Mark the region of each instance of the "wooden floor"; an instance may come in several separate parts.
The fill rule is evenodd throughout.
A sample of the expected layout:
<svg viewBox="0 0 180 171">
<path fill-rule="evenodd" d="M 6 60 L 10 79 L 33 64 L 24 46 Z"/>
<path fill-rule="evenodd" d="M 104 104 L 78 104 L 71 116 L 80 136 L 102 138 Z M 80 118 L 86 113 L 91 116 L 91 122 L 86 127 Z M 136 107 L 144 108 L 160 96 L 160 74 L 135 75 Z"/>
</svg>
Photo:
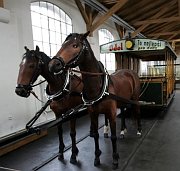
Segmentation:
<svg viewBox="0 0 180 171">
<path fill-rule="evenodd" d="M 118 138 L 118 150 L 120 157 L 118 171 L 179 171 L 180 167 L 180 125 L 180 90 L 178 90 L 171 104 L 165 113 L 157 113 L 153 111 L 151 116 L 145 112 L 143 112 L 142 124 L 143 130 L 143 135 L 140 139 L 136 135 L 136 131 L 134 123 L 132 120 L 128 119 L 127 123 L 128 127 L 128 132 L 124 140 Z M 89 116 L 84 116 L 78 120 L 77 137 L 79 141 L 77 145 L 79 149 L 78 161 L 77 165 L 72 165 L 69 161 L 71 153 L 70 146 L 70 141 L 68 127 L 68 123 L 64 125 L 64 138 L 67 149 L 65 152 L 65 159 L 63 163 L 57 160 L 58 142 L 57 132 L 54 128 L 50 130 L 48 136 L 22 147 L 1 157 L 0 160 L 0 170 L 6 170 L 2 168 L 6 168 L 24 171 L 36 170 L 45 171 L 58 171 L 62 170 L 67 171 L 111 171 L 112 158 L 111 143 L 110 138 L 105 139 L 103 136 L 103 128 L 99 128 L 100 138 L 100 147 L 102 151 L 101 160 L 101 165 L 95 168 L 93 164 L 94 160 L 94 139 L 88 136 L 89 132 Z M 117 117 L 117 131 L 119 137 L 120 130 L 120 119 Z M 104 118 L 102 114 L 100 117 L 100 125 L 104 124 Z"/>
</svg>

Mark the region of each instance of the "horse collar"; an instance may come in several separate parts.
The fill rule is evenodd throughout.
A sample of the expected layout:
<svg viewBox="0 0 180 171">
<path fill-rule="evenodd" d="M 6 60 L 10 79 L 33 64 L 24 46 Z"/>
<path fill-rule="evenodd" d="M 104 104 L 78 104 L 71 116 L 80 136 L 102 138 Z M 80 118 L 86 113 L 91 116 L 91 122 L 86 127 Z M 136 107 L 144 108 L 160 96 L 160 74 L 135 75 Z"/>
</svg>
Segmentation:
<svg viewBox="0 0 180 171">
<path fill-rule="evenodd" d="M 106 69 L 100 61 L 99 62 L 101 70 L 103 70 L 104 74 L 104 80 L 102 88 L 102 90 L 99 96 L 94 99 L 90 100 L 85 99 L 84 95 L 82 93 L 82 99 L 84 103 L 84 105 L 92 105 L 100 100 L 107 95 L 109 95 L 108 90 L 107 92 L 108 88 L 109 76 L 107 71 Z"/>
</svg>

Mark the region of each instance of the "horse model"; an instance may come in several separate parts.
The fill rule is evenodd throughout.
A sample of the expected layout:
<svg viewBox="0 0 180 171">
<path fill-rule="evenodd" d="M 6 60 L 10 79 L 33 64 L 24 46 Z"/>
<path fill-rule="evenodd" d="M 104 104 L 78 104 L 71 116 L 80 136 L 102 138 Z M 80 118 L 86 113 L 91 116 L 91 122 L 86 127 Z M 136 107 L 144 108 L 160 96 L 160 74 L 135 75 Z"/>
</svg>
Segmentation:
<svg viewBox="0 0 180 171">
<path fill-rule="evenodd" d="M 69 35 L 63 43 L 61 48 L 55 57 L 50 61 L 49 65 L 49 69 L 53 70 L 56 73 L 60 71 L 68 68 L 72 68 L 78 65 L 82 75 L 82 80 L 84 85 L 83 90 L 83 102 L 88 106 L 88 110 L 91 116 L 91 121 L 93 125 L 94 136 L 95 146 L 95 154 L 94 165 L 96 166 L 100 165 L 100 159 L 101 151 L 99 147 L 98 121 L 98 113 L 104 113 L 109 120 L 110 124 L 111 132 L 111 137 L 113 153 L 112 155 L 113 159 L 112 168 L 117 170 L 118 166 L 119 153 L 118 155 L 117 151 L 116 120 L 116 112 L 118 108 L 123 109 L 126 104 L 132 108 L 135 117 L 137 122 L 137 135 L 141 135 L 140 107 L 138 102 L 140 91 L 140 83 L 138 75 L 134 71 L 125 69 L 119 70 L 112 74 L 108 75 L 107 71 L 99 61 L 98 62 L 93 52 L 87 39 L 89 32 L 83 34 L 73 33 Z M 125 127 L 125 119 L 123 115 L 121 130 L 124 131 Z"/>
<path fill-rule="evenodd" d="M 67 77 L 69 77 L 66 73 L 55 75 L 49 72 L 48 64 L 51 59 L 44 53 L 39 51 L 39 49 L 36 45 L 36 50 L 29 50 L 26 46 L 26 51 L 20 64 L 19 73 L 17 81 L 17 86 L 15 92 L 20 96 L 25 97 L 29 96 L 33 86 L 33 84 L 37 79 L 40 74 L 45 78 L 48 83 L 46 90 L 47 95 L 49 99 L 52 99 L 52 102 L 50 103 L 50 107 L 55 114 L 56 118 L 61 117 L 63 113 L 76 106 L 82 103 L 82 100 L 80 94 L 82 91 L 83 85 L 81 80 L 78 76 L 74 75 L 70 75 L 69 81 L 69 83 Z M 78 149 L 76 145 L 76 129 L 75 127 L 76 123 L 76 118 L 70 120 L 70 134 L 72 142 L 72 154 L 70 160 L 71 163 L 77 163 L 76 157 L 78 153 Z M 63 140 L 63 134 L 62 123 L 57 126 L 58 127 L 59 143 L 59 150 L 58 159 L 63 161 L 64 157 L 63 153 L 65 146 Z M 69 91 L 63 91 L 68 90 Z"/>
</svg>

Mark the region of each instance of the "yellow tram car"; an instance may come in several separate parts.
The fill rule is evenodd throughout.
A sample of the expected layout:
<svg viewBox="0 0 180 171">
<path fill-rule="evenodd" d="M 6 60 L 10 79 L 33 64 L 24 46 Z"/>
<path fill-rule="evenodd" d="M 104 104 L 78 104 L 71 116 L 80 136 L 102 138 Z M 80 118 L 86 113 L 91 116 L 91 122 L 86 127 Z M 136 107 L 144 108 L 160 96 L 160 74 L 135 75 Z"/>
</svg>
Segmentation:
<svg viewBox="0 0 180 171">
<path fill-rule="evenodd" d="M 138 74 L 140 78 L 141 84 L 141 88 L 140 103 L 142 107 L 167 107 L 171 101 L 175 93 L 175 61 L 177 57 L 176 53 L 175 53 L 167 41 L 161 40 L 141 38 L 128 38 L 126 39 L 118 40 L 104 44 L 100 46 L 100 53 L 115 53 L 115 56 L 117 64 L 117 69 L 128 69 L 135 70 Z"/>
</svg>

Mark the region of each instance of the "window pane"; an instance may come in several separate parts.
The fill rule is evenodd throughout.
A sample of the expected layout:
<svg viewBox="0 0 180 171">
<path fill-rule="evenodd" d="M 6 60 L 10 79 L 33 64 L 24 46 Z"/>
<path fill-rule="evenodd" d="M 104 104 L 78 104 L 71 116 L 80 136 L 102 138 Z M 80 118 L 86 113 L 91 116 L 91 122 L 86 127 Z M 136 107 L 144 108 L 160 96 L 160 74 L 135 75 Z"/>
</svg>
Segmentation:
<svg viewBox="0 0 180 171">
<path fill-rule="evenodd" d="M 43 43 L 43 50 L 49 57 L 50 55 L 50 48 L 49 43 Z"/>
<path fill-rule="evenodd" d="M 39 14 L 35 12 L 31 12 L 32 25 L 35 26 L 40 26 L 41 21 L 40 18 L 40 14 Z"/>
<path fill-rule="evenodd" d="M 60 33 L 56 33 L 56 44 L 57 44 L 61 46 L 62 42 L 61 44 L 61 38 L 62 40 L 61 35 Z"/>
<path fill-rule="evenodd" d="M 50 34 L 50 43 L 54 43 L 55 44 L 56 43 L 55 32 L 51 31 Z"/>
<path fill-rule="evenodd" d="M 48 20 L 47 16 L 41 15 L 41 24 L 42 28 L 48 29 Z"/>
<path fill-rule="evenodd" d="M 54 18 L 54 15 L 53 4 L 49 3 L 48 4 L 48 16 Z"/>
<path fill-rule="evenodd" d="M 112 52 L 111 54 L 109 53 L 105 54 L 100 54 L 100 60 L 104 65 L 107 69 L 108 70 L 113 70 L 114 72 L 115 68 L 115 56 Z M 107 43 L 114 40 L 114 39 L 111 33 L 106 29 L 100 29 L 98 33 L 99 33 L 99 45 L 101 45 L 105 43 Z"/>
<path fill-rule="evenodd" d="M 41 28 L 33 26 L 33 39 L 37 41 L 42 41 L 42 39 Z"/>
<path fill-rule="evenodd" d="M 56 20 L 55 21 L 55 28 L 56 32 L 60 32 L 59 33 L 61 32 L 60 27 L 60 22 Z"/>
<path fill-rule="evenodd" d="M 42 29 L 42 32 L 43 42 L 49 42 L 49 33 L 47 29 Z"/>
<path fill-rule="evenodd" d="M 31 5 L 31 11 L 33 11 L 39 13 L 40 11 L 39 2 L 33 2 Z"/>
<path fill-rule="evenodd" d="M 60 20 L 60 16 L 59 9 L 57 6 L 54 6 L 54 11 L 55 19 Z"/>
<path fill-rule="evenodd" d="M 57 52 L 56 47 L 56 45 L 55 44 L 51 44 L 51 57 L 55 56 Z"/>
<path fill-rule="evenodd" d="M 61 21 L 65 22 L 65 12 L 61 10 L 60 9 Z"/>
<path fill-rule="evenodd" d="M 67 35 L 66 24 L 64 22 L 61 22 L 61 29 L 65 35 L 66 33 Z"/>
<path fill-rule="evenodd" d="M 49 18 L 49 26 L 50 30 L 55 31 L 55 26 L 54 19 Z"/>
<path fill-rule="evenodd" d="M 62 42 L 64 42 L 67 36 L 67 35 L 62 34 Z"/>
<path fill-rule="evenodd" d="M 66 23 L 71 25 L 71 20 L 69 16 L 67 14 L 66 16 Z"/>
<path fill-rule="evenodd" d="M 46 2 L 42 2 L 41 0 L 40 5 L 40 13 L 44 15 L 47 15 L 47 6 Z"/>
<path fill-rule="evenodd" d="M 72 34 L 72 26 L 71 25 L 67 25 L 67 34 L 68 36 L 71 32 Z"/>
</svg>

